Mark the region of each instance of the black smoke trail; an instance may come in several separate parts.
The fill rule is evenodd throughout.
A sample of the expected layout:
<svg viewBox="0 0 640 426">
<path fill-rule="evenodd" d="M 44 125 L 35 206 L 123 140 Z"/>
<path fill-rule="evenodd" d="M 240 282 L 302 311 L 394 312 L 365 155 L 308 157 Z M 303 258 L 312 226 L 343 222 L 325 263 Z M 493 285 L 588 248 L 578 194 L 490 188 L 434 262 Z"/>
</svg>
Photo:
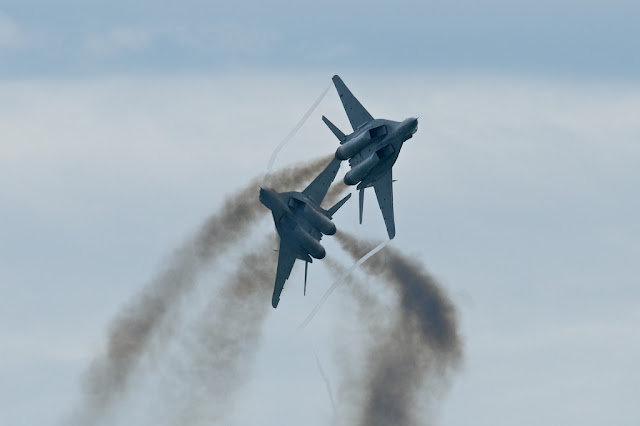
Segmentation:
<svg viewBox="0 0 640 426">
<path fill-rule="evenodd" d="M 143 288 L 116 316 L 109 328 L 105 351 L 93 360 L 85 373 L 83 385 L 83 401 L 79 409 L 72 415 L 72 423 L 85 426 L 93 424 L 100 419 L 116 397 L 125 390 L 129 377 L 143 355 L 152 345 L 153 338 L 166 341 L 171 332 L 159 333 L 161 326 L 172 329 L 173 323 L 162 324 L 170 311 L 180 304 L 184 295 L 192 289 L 201 271 L 215 260 L 222 250 L 246 236 L 251 226 L 264 211 L 258 199 L 258 188 L 260 184 L 280 189 L 290 189 L 316 176 L 331 159 L 330 155 L 302 165 L 294 166 L 253 180 L 242 189 L 227 198 L 218 212 L 210 216 L 201 227 L 199 231 L 168 259 L 162 271 Z"/>
<path fill-rule="evenodd" d="M 396 250 L 387 247 L 372 260 L 363 264 L 363 269 L 369 274 L 390 285 L 397 299 L 397 308 L 391 311 L 385 331 L 378 330 L 366 357 L 365 376 L 355 386 L 362 396 L 362 406 L 357 423 L 364 426 L 401 425 L 418 425 L 426 422 L 417 418 L 420 407 L 427 402 L 420 391 L 426 386 L 438 388 L 445 384 L 449 373 L 460 365 L 462 354 L 462 343 L 458 328 L 456 308 L 440 286 L 419 261 L 407 257 Z M 364 243 L 343 232 L 337 232 L 337 239 L 345 250 L 355 259 L 359 258 L 375 244 Z M 354 298 L 365 310 L 372 305 L 369 294 L 353 292 Z M 385 313 L 380 311 L 379 316 Z"/>
</svg>

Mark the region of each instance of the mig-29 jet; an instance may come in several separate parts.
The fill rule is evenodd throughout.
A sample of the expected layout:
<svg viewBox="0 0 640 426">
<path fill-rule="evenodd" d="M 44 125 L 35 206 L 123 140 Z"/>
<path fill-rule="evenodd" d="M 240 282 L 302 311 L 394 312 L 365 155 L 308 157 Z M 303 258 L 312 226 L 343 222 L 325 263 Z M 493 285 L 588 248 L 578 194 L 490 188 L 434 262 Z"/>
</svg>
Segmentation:
<svg viewBox="0 0 640 426">
<path fill-rule="evenodd" d="M 334 158 L 322 172 L 301 192 L 287 192 L 279 193 L 272 189 L 260 188 L 259 198 L 262 204 L 271 209 L 277 232 L 280 237 L 279 255 L 272 301 L 272 307 L 277 307 L 285 282 L 289 277 L 296 259 L 305 260 L 305 270 L 304 293 L 306 288 L 308 264 L 313 262 L 312 258 L 323 259 L 326 254 L 324 247 L 319 242 L 323 235 L 332 235 L 336 233 L 336 226 L 331 220 L 336 211 L 350 198 L 350 194 L 326 211 L 320 206 L 340 167 L 341 160 Z"/>
<path fill-rule="evenodd" d="M 417 130 L 418 122 L 417 118 L 408 118 L 401 122 L 382 119 L 374 119 L 348 89 L 339 76 L 335 75 L 333 81 L 354 132 L 346 135 L 325 117 L 321 117 L 325 123 L 340 141 L 341 146 L 337 149 L 335 157 L 340 160 L 349 160 L 351 170 L 344 176 L 344 183 L 349 186 L 358 184 L 359 196 L 359 219 L 362 224 L 362 217 L 365 188 L 373 185 L 388 233 L 389 238 L 393 239 L 396 234 L 393 208 L 392 167 L 396 161 L 404 142 L 413 136 Z"/>
</svg>

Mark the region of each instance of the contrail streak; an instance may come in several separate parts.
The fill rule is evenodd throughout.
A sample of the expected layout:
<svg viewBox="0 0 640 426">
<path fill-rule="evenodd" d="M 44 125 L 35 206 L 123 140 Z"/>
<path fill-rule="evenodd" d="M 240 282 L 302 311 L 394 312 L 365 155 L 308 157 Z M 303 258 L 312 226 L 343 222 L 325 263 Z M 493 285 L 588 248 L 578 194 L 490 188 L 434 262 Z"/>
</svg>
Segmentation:
<svg viewBox="0 0 640 426">
<path fill-rule="evenodd" d="M 267 170 L 268 174 L 271 170 L 276 158 L 282 148 L 294 137 L 323 99 L 331 87 L 331 83 L 321 94 L 312 105 L 308 111 L 304 115 L 294 128 L 285 138 L 274 150 L 272 154 L 268 163 Z"/>
<path fill-rule="evenodd" d="M 162 271 L 143 288 L 116 316 L 109 328 L 105 352 L 94 359 L 85 373 L 82 389 L 84 400 L 79 409 L 72 416 L 76 424 L 85 426 L 96 423 L 104 414 L 115 398 L 125 390 L 130 375 L 137 365 L 141 356 L 153 346 L 153 338 L 165 342 L 173 332 L 174 323 L 162 323 L 169 312 L 180 304 L 185 294 L 192 290 L 202 270 L 216 259 L 218 255 L 232 243 L 237 242 L 246 235 L 263 210 L 257 195 L 260 184 L 289 190 L 314 177 L 326 166 L 333 156 L 327 156 L 302 165 L 291 167 L 264 177 L 255 178 L 245 187 L 227 198 L 218 212 L 208 218 L 197 233 L 169 258 Z M 157 333 L 162 325 L 164 333 Z"/>
<path fill-rule="evenodd" d="M 335 410 L 332 425 L 352 425 L 358 422 L 363 397 L 361 372 L 363 363 L 361 354 L 353 343 L 358 342 L 358 347 L 364 347 L 368 351 L 370 342 L 388 331 L 384 326 L 384 307 L 371 284 L 352 274 L 344 280 L 344 285 L 341 290 L 341 295 L 346 309 L 342 312 L 339 321 L 345 325 L 336 330 L 336 337 L 333 341 L 335 356 L 339 361 L 342 371 L 340 375 L 338 404 Z M 343 275 L 348 268 L 332 257 L 327 257 L 324 261 L 332 274 L 337 277 Z"/>
<path fill-rule="evenodd" d="M 351 274 L 355 270 L 388 244 L 391 240 L 386 240 L 367 252 L 362 253 L 358 260 L 348 269 L 341 274 L 338 279 L 335 280 L 330 287 L 324 294 L 312 311 L 298 327 L 298 331 L 305 329 L 309 323 L 321 308 L 333 291 L 348 278 Z"/>
<path fill-rule="evenodd" d="M 327 393 L 330 400 L 334 415 L 336 414 L 336 405 L 334 399 L 333 393 L 330 382 L 323 368 L 319 358 L 314 348 L 313 351 L 317 368 L 324 382 Z"/>
</svg>

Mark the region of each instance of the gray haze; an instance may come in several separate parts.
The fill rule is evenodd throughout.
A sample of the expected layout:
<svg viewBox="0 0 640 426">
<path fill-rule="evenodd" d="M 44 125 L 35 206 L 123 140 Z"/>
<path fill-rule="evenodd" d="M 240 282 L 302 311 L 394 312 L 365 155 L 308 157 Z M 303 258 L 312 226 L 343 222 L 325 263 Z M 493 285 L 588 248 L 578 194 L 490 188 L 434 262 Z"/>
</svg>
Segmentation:
<svg viewBox="0 0 640 426">
<path fill-rule="evenodd" d="M 439 425 L 640 425 L 640 412 L 636 409 L 640 371 L 640 90 L 636 81 L 587 80 L 526 74 L 463 72 L 461 75 L 435 74 L 424 70 L 390 71 L 355 64 L 353 69 L 336 68 L 371 105 L 371 113 L 398 118 L 409 114 L 420 114 L 422 129 L 393 170 L 398 233 L 393 246 L 415 255 L 436 272 L 459 311 L 464 336 L 464 369 L 456 373 L 445 398 L 435 400 L 430 411 Z M 45 74 L 38 81 L 19 79 L 2 82 L 1 209 L 4 224 L 0 246 L 0 424 L 48 426 L 77 404 L 78 378 L 107 342 L 104 333 L 115 314 L 163 267 L 157 264 L 220 207 L 231 188 L 240 188 L 264 168 L 273 148 L 326 85 L 331 72 L 294 72 L 284 66 L 270 71 L 166 74 L 161 70 L 121 76 L 101 73 L 81 79 Z M 282 311 L 268 313 L 248 381 L 233 398 L 234 410 L 223 422 L 229 425 L 331 425 L 332 409 L 309 347 L 291 337 L 292 329 L 316 304 L 331 280 L 325 262 L 313 263 L 306 298 L 302 294 L 303 264 L 295 268 Z M 208 301 L 208 281 L 221 286 L 250 239 L 235 245 L 199 278 L 194 292 L 185 298 L 168 352 L 148 352 L 136 361 L 135 374 L 128 375 L 124 405 L 112 405 L 117 418 L 102 425 L 163 425 L 155 418 L 167 414 L 153 406 L 164 401 L 153 397 L 180 339 L 196 329 L 192 326 Z M 350 296 L 330 297 L 305 334 L 314 344 L 326 373 L 335 386 L 337 407 L 345 403 L 339 393 L 343 363 L 332 360 L 335 324 L 345 313 L 343 308 L 359 310 Z M 284 151 L 278 165 L 333 152 L 338 144 L 321 121 L 320 114 L 345 119 L 338 99 L 332 92 Z M 366 209 L 363 225 L 358 225 L 357 202 L 335 216 L 337 227 L 368 239 L 383 238 L 385 226 L 377 209 Z M 390 289 L 379 302 L 384 310 L 396 300 L 390 288 L 370 278 L 373 289 Z M 334 237 L 324 240 L 329 256 L 342 252 Z M 586 52 L 594 52 L 587 39 L 573 38 Z M 420 51 L 415 43 L 425 38 L 407 39 L 409 52 Z M 78 23 L 78 16 L 63 8 L 59 12 Z M 375 193 L 366 194 L 365 206 L 375 203 Z M 52 19 L 42 8 L 23 6 Z M 272 231 L 265 213 L 258 222 Z"/>
<path fill-rule="evenodd" d="M 301 165 L 290 167 L 265 177 L 254 179 L 242 189 L 227 198 L 220 211 L 210 216 L 193 238 L 189 240 L 168 260 L 164 270 L 134 297 L 116 317 L 110 325 L 105 352 L 94 359 L 85 374 L 83 389 L 84 400 L 79 411 L 73 414 L 79 424 L 90 424 L 101 418 L 115 397 L 125 389 L 130 375 L 142 354 L 153 344 L 161 347 L 171 334 L 174 323 L 163 323 L 169 312 L 180 304 L 183 296 L 192 289 L 202 269 L 213 261 L 230 244 L 238 241 L 246 235 L 251 225 L 263 211 L 257 196 L 259 184 L 282 188 L 293 187 L 315 176 L 328 161 L 328 156 Z M 165 328 L 162 333 L 157 332 L 161 325 Z M 154 343 L 152 337 L 158 337 Z"/>
<path fill-rule="evenodd" d="M 374 296 L 365 290 L 351 292 L 360 310 L 360 318 L 370 322 L 375 331 L 368 330 L 367 336 L 375 336 L 366 354 L 365 365 L 365 376 L 355 385 L 362 398 L 362 407 L 358 422 L 361 425 L 423 425 L 425 420 L 416 416 L 423 403 L 425 385 L 429 390 L 440 388 L 449 373 L 459 365 L 462 355 L 462 343 L 459 333 L 456 309 L 441 287 L 417 260 L 408 258 L 396 250 L 387 247 L 373 258 L 362 265 L 366 272 L 388 284 L 397 298 L 397 306 L 389 310 Z M 341 245 L 354 259 L 358 259 L 369 251 L 375 244 L 363 242 L 344 232 L 338 232 L 336 236 Z M 386 317 L 387 323 L 381 323 L 381 317 Z"/>
<path fill-rule="evenodd" d="M 273 285 L 277 255 L 271 250 L 275 245 L 270 237 L 269 239 L 255 245 L 236 262 L 236 270 L 226 278 L 222 286 L 216 286 L 216 290 L 194 326 L 192 343 L 186 348 L 187 355 L 178 371 L 183 372 L 176 377 L 184 391 L 176 402 L 177 406 L 173 413 L 177 418 L 174 423 L 182 425 L 210 424 L 223 418 L 230 411 L 236 393 L 250 372 L 250 362 L 260 342 L 263 321 L 271 308 L 269 302 Z"/>
</svg>

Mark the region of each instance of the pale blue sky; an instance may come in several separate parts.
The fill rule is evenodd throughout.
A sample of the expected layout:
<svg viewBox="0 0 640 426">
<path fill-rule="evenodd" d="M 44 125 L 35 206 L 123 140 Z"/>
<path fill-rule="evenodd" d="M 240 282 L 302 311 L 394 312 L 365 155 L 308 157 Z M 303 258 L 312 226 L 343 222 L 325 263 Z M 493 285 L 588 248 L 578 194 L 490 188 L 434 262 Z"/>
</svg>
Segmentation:
<svg viewBox="0 0 640 426">
<path fill-rule="evenodd" d="M 466 364 L 433 410 L 437 425 L 638 425 L 640 291 L 638 285 L 640 249 L 640 166 L 639 6 L 637 2 L 573 1 L 397 2 L 390 6 L 379 2 L 320 3 L 302 6 L 297 2 L 240 2 L 213 5 L 208 2 L 7 2 L 0 5 L 0 298 L 0 424 L 51 425 L 77 405 L 81 373 L 102 348 L 108 322 L 153 274 L 163 259 L 220 206 L 225 195 L 265 168 L 272 151 L 338 72 L 374 116 L 395 119 L 420 115 L 420 130 L 404 149 L 394 171 L 398 232 L 394 247 L 418 256 L 444 284 L 460 309 Z M 342 370 L 335 358 L 336 331 L 358 325 L 335 323 L 348 312 L 338 290 L 301 340 L 290 336 L 330 283 L 331 276 L 320 261 L 310 269 L 309 295 L 302 298 L 302 269 L 295 268 L 279 308 L 267 317 L 262 345 L 251 366 L 252 372 L 226 424 L 248 424 L 329 425 L 331 409 L 308 342 L 314 345 L 337 392 Z M 176 338 L 174 347 L 141 372 L 109 425 L 171 424 L 170 394 L 162 386 L 181 382 L 170 358 L 184 350 Z M 319 119 L 323 113 L 344 130 L 348 124 L 333 88 L 295 139 L 282 152 L 278 165 L 333 152 L 337 142 Z M 337 225 L 376 239 L 385 236 L 373 194 L 367 194 L 364 226 L 357 226 L 357 206 L 350 202 L 336 218 Z M 210 293 L 218 266 L 201 282 L 180 330 L 186 337 Z M 341 254 L 338 244 L 326 238 L 327 253 Z M 260 223 L 271 232 L 268 216 Z"/>
<path fill-rule="evenodd" d="M 458 1 L 340 2 L 251 1 L 229 2 L 186 1 L 130 2 L 66 1 L 56 2 L 7 0 L 0 9 L 0 46 L 3 58 L 0 77 L 100 74 L 107 72 L 139 72 L 214 71 L 237 67 L 299 70 L 373 67 L 379 70 L 429 70 L 455 72 L 474 70 L 561 75 L 592 78 L 635 79 L 640 71 L 640 55 L 638 51 L 640 5 L 634 1 L 490 1 L 478 2 Z"/>
</svg>

